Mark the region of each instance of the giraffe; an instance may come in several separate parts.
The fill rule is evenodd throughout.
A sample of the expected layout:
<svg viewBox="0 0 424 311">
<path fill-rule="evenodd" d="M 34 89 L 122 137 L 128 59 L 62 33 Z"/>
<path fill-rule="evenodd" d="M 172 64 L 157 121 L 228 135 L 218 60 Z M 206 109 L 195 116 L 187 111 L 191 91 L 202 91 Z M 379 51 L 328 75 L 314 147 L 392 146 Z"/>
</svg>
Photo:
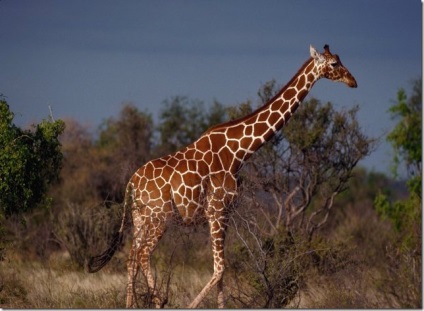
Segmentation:
<svg viewBox="0 0 424 311">
<path fill-rule="evenodd" d="M 130 208 L 133 225 L 133 240 L 127 264 L 128 279 L 126 307 L 137 307 L 134 292 L 134 280 L 140 269 L 145 277 L 156 307 L 163 307 L 166 302 L 161 299 L 156 288 L 150 264 L 152 254 L 171 221 L 176 219 L 185 225 L 191 225 L 201 218 L 208 220 L 213 254 L 213 275 L 188 308 L 196 308 L 213 287 L 218 286 L 218 307 L 224 307 L 223 279 L 224 268 L 224 245 L 230 204 L 234 201 L 237 194 L 237 174 L 245 161 L 277 132 L 287 122 L 316 82 L 321 78 L 342 82 L 353 89 L 357 87 L 356 80 L 341 62 L 339 56 L 331 53 L 328 45 L 324 45 L 324 52 L 320 53 L 311 44 L 310 49 L 310 57 L 287 84 L 267 103 L 245 117 L 211 127 L 194 142 L 181 150 L 146 163 L 134 173 L 127 185 L 121 227 L 112 242 L 110 248 L 100 255 L 91 258 L 88 264 L 88 272 L 95 272 L 101 269 L 111 258 L 122 239 L 127 208 Z"/>
</svg>

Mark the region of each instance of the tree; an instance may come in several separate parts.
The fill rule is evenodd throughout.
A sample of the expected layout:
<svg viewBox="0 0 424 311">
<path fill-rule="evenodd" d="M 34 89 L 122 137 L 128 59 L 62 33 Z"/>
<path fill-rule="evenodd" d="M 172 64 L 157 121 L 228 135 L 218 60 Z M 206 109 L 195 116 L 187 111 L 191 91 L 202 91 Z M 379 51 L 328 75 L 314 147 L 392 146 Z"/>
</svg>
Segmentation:
<svg viewBox="0 0 424 311">
<path fill-rule="evenodd" d="M 334 198 L 347 189 L 349 181 L 358 162 L 372 151 L 375 140 L 366 136 L 362 131 L 356 119 L 357 107 L 346 110 L 337 111 L 330 102 L 325 104 L 313 98 L 302 104 L 285 127 L 268 143 L 255 153 L 245 166 L 241 175 L 242 179 L 240 201 L 231 219 L 237 242 L 233 255 L 236 259 L 236 271 L 243 269 L 246 278 L 236 285 L 242 288 L 233 299 L 242 303 L 242 306 L 269 307 L 281 308 L 287 305 L 296 295 L 302 284 L 302 277 L 309 265 L 319 265 L 323 262 L 334 262 L 333 257 L 342 262 L 346 261 L 346 246 L 330 246 L 314 238 L 317 233 L 327 222 L 334 208 Z M 266 102 L 275 92 L 276 88 L 275 81 L 269 81 L 258 92 L 261 102 Z M 250 112 L 250 103 L 246 103 L 240 107 L 243 112 Z M 251 287 L 241 287 L 246 281 Z M 238 115 L 236 110 L 231 110 L 232 114 Z"/>
<path fill-rule="evenodd" d="M 389 110 L 393 119 L 400 120 L 386 138 L 392 145 L 395 151 L 394 162 L 394 172 L 396 177 L 397 170 L 400 164 L 404 163 L 406 167 L 409 180 L 409 189 L 421 197 L 422 156 L 422 79 L 413 81 L 412 89 L 412 95 L 408 98 L 404 89 L 399 89 L 397 96 L 397 102 Z"/>
<path fill-rule="evenodd" d="M 0 213 L 8 216 L 25 212 L 35 208 L 48 200 L 46 194 L 50 185 L 58 180 L 60 170 L 62 163 L 61 145 L 59 141 L 59 136 L 64 130 L 65 126 L 63 121 L 44 120 L 40 124 L 34 125 L 32 130 L 23 130 L 13 124 L 14 115 L 10 110 L 6 101 L 3 99 L 0 100 Z"/>
<path fill-rule="evenodd" d="M 397 96 L 397 102 L 389 110 L 393 119 L 399 119 L 398 123 L 388 135 L 387 139 L 392 145 L 395 151 L 394 162 L 394 174 L 396 178 L 398 167 L 403 163 L 407 169 L 408 178 L 407 185 L 410 194 L 407 200 L 401 201 L 391 202 L 387 196 L 381 193 L 376 197 L 375 204 L 378 211 L 381 215 L 390 219 L 395 225 L 398 231 L 405 231 L 409 232 L 413 225 L 417 223 L 421 209 L 422 187 L 422 97 L 421 80 L 417 80 L 413 82 L 412 91 L 412 95 L 408 98 L 404 89 L 399 89 Z"/>
<path fill-rule="evenodd" d="M 376 197 L 374 203 L 375 208 L 382 218 L 390 220 L 397 234 L 386 246 L 386 256 L 391 264 L 382 278 L 385 285 L 382 289 L 388 301 L 395 301 L 394 308 L 422 308 L 422 263 L 422 222 L 422 139 L 422 84 L 421 79 L 413 82 L 412 87 L 412 95 L 408 98 L 404 89 L 399 89 L 397 96 L 397 102 L 388 110 L 393 118 L 400 120 L 386 138 L 392 145 L 395 151 L 394 164 L 394 174 L 396 178 L 398 167 L 402 164 L 406 166 L 408 179 L 406 183 L 409 193 L 407 199 L 394 201 L 392 197 L 380 192 Z"/>
<path fill-rule="evenodd" d="M 98 163 L 93 177 L 101 197 L 106 200 L 122 202 L 126 183 L 127 183 L 130 177 L 137 169 L 151 158 L 153 127 L 153 123 L 151 115 L 140 111 L 132 104 L 125 104 L 122 109 L 118 119 L 112 118 L 107 119 L 100 128 L 99 138 L 95 145 L 95 149 L 98 159 Z"/>
<path fill-rule="evenodd" d="M 53 210 L 54 215 L 53 230 L 55 238 L 63 248 L 68 251 L 74 263 L 82 268 L 89 249 L 103 248 L 103 243 L 107 242 L 109 233 L 116 230 L 112 228 L 117 224 L 120 216 L 126 183 L 137 168 L 150 159 L 152 142 L 153 122 L 150 115 L 140 111 L 133 104 L 125 104 L 118 117 L 110 117 L 100 126 L 97 140 L 87 128 L 73 120 L 67 120 L 67 129 L 62 138 L 63 148 L 65 157 L 62 173 L 62 183 L 53 190 L 56 200 Z"/>
</svg>

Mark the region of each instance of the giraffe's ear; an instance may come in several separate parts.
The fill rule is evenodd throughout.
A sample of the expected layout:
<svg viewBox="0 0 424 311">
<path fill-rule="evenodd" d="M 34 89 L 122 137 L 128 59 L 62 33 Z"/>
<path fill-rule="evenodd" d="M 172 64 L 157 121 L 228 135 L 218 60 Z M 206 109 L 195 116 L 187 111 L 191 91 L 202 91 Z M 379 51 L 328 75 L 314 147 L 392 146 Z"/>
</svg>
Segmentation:
<svg viewBox="0 0 424 311">
<path fill-rule="evenodd" d="M 323 56 L 311 45 L 310 46 L 310 53 L 311 57 L 319 63 L 321 63 L 325 60 Z"/>
</svg>

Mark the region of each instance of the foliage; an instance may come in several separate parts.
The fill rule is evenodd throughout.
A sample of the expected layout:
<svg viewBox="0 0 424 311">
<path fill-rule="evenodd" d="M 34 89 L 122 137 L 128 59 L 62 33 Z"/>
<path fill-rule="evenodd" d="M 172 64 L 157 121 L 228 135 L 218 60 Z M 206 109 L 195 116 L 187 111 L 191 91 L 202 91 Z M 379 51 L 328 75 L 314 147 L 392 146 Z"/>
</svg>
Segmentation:
<svg viewBox="0 0 424 311">
<path fill-rule="evenodd" d="M 284 232 L 282 232 L 271 237 L 264 237 L 256 226 L 252 226 L 246 217 L 237 212 L 232 218 L 231 229 L 235 231 L 236 239 L 230 253 L 229 259 L 230 265 L 229 272 L 235 283 L 234 287 L 231 291 L 230 300 L 239 307 L 262 308 L 284 308 L 297 295 L 302 282 L 302 274 L 304 271 L 304 262 L 302 257 L 307 256 L 310 252 L 301 247 L 301 243 L 296 242 Z"/>
<path fill-rule="evenodd" d="M 124 105 L 118 118 L 109 118 L 101 126 L 99 130 L 98 139 L 94 140 L 86 128 L 72 120 L 67 120 L 67 129 L 62 137 L 62 141 L 65 158 L 64 165 L 61 173 L 62 183 L 53 189 L 53 194 L 57 198 L 52 212 L 54 221 L 53 231 L 55 239 L 69 252 L 75 264 L 80 267 L 84 266 L 85 258 L 103 247 L 116 230 L 121 218 L 121 207 L 126 183 L 135 170 L 151 157 L 151 144 L 153 129 L 151 116 L 139 110 L 131 104 Z"/>
<path fill-rule="evenodd" d="M 298 299 L 300 291 L 305 288 L 309 278 L 314 275 L 327 277 L 344 270 L 355 264 L 355 260 L 351 255 L 353 251 L 353 247 L 343 242 L 331 242 L 318 238 L 309 239 L 303 235 L 293 235 L 282 227 L 278 231 L 271 235 L 264 234 L 264 222 L 260 225 L 251 221 L 255 214 L 253 210 L 239 212 L 237 210 L 231 218 L 230 231 L 234 232 L 233 241 L 234 245 L 229 252 L 229 273 L 232 279 L 230 301 L 234 307 L 251 308 L 283 308 L 293 304 Z"/>
<path fill-rule="evenodd" d="M 397 103 L 390 107 L 389 111 L 393 119 L 400 120 L 394 129 L 387 135 L 387 139 L 392 145 L 395 151 L 394 164 L 394 170 L 395 174 L 400 163 L 404 161 L 409 177 L 413 184 L 410 184 L 410 190 L 420 195 L 421 191 L 422 153 L 422 81 L 421 79 L 413 81 L 412 93 L 408 99 L 405 90 L 401 88 L 397 94 Z"/>
<path fill-rule="evenodd" d="M 114 205 L 109 208 L 98 208 L 81 204 L 69 203 L 69 205 L 62 212 L 55 222 L 53 230 L 55 237 L 59 243 L 65 247 L 71 258 L 73 263 L 80 267 L 84 266 L 91 252 L 101 252 L 106 246 L 107 238 L 110 238 L 111 233 L 115 232 L 120 228 L 118 226 L 122 210 L 120 205 Z"/>
<path fill-rule="evenodd" d="M 65 158 L 64 164 L 61 174 L 62 183 L 54 189 L 55 195 L 65 205 L 68 199 L 71 203 L 89 202 L 93 204 L 106 201 L 111 202 L 122 202 L 125 185 L 134 171 L 151 157 L 152 121 L 151 116 L 138 110 L 132 105 L 123 105 L 119 118 L 109 118 L 100 127 L 97 140 L 93 136 L 86 127 L 73 120 L 66 120 L 67 129 L 62 136 L 63 151 Z"/>
<path fill-rule="evenodd" d="M 95 142 L 94 151 L 97 157 L 97 170 L 95 178 L 97 184 L 96 186 L 100 196 L 106 200 L 111 201 L 122 202 L 125 186 L 132 174 L 143 164 L 151 159 L 152 147 L 153 123 L 151 115 L 139 111 L 133 104 L 127 104 L 123 106 L 118 119 L 110 118 L 105 121 L 100 128 L 99 139 Z M 115 168 L 112 174 L 111 168 Z"/>
<path fill-rule="evenodd" d="M 409 193 L 408 198 L 401 200 L 396 200 L 389 195 L 379 192 L 376 196 L 374 203 L 376 210 L 382 218 L 390 220 L 397 233 L 387 247 L 386 255 L 390 263 L 391 268 L 386 270 L 383 276 L 384 281 L 380 285 L 388 300 L 395 301 L 394 307 L 407 308 L 422 306 L 422 292 L 416 289 L 422 289 L 421 266 L 422 260 L 421 256 L 422 252 L 422 168 L 422 98 L 421 79 L 413 82 L 412 95 L 408 98 L 403 88 L 398 91 L 397 103 L 392 106 L 389 111 L 393 118 L 399 118 L 399 122 L 386 138 L 395 149 L 394 168 L 395 177 L 398 166 L 402 164 L 406 166 L 409 179 L 406 183 Z M 409 285 L 405 289 L 405 284 Z"/>
<path fill-rule="evenodd" d="M 59 135 L 65 130 L 64 122 L 60 120 L 54 121 L 43 121 L 39 124 L 35 125 L 33 130 L 23 130 L 12 123 L 14 115 L 10 110 L 6 101 L 2 99 L 0 103 L 0 212 L 7 217 L 11 215 L 25 212 L 33 209 L 48 199 L 46 195 L 49 185 L 57 181 L 60 171 L 62 163 L 62 154 L 60 148 Z"/>
<path fill-rule="evenodd" d="M 397 103 L 392 106 L 389 111 L 393 118 L 400 118 L 400 120 L 393 130 L 387 135 L 387 140 L 392 143 L 395 153 L 394 161 L 396 170 L 400 164 L 402 159 L 408 171 L 409 180 L 407 182 L 407 186 L 410 194 L 406 200 L 392 202 L 386 194 L 380 193 L 376 196 L 375 205 L 378 212 L 383 216 L 391 220 L 398 231 L 408 235 L 413 232 L 410 231 L 421 217 L 422 176 L 422 99 L 421 80 L 418 80 L 413 83 L 413 92 L 409 99 L 403 89 L 398 90 Z"/>
</svg>

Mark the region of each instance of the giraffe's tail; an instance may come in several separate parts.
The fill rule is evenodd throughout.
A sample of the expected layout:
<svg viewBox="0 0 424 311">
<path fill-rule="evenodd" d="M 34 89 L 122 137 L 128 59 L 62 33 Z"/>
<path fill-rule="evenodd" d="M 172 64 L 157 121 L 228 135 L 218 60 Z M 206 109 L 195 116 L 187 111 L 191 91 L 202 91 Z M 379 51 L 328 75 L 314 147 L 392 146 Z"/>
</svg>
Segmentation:
<svg viewBox="0 0 424 311">
<path fill-rule="evenodd" d="M 118 231 L 114 234 L 109 248 L 101 254 L 100 255 L 89 258 L 89 259 L 86 265 L 86 271 L 90 273 L 94 273 L 97 272 L 105 266 L 111 259 L 116 251 L 118 247 L 122 242 L 123 238 L 123 232 Z"/>
<path fill-rule="evenodd" d="M 126 216 L 127 205 L 130 205 L 131 201 L 131 188 L 130 183 L 127 185 L 124 203 L 123 213 L 121 225 L 119 231 L 114 234 L 110 244 L 109 248 L 105 250 L 102 254 L 89 258 L 85 265 L 86 272 L 93 273 L 97 272 L 100 270 L 109 262 L 118 248 L 122 243 L 123 239 L 125 222 Z"/>
</svg>

